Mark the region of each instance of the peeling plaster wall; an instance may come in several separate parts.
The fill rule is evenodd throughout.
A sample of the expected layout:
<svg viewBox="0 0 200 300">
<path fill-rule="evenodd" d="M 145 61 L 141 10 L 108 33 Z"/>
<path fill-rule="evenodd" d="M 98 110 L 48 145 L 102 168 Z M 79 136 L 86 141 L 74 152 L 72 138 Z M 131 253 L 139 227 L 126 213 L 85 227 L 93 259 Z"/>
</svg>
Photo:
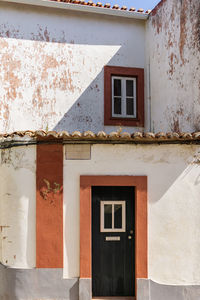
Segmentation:
<svg viewBox="0 0 200 300">
<path fill-rule="evenodd" d="M 36 153 L 35 146 L 30 146 L 28 147 L 20 147 L 1 150 L 0 165 L 1 191 L 0 189 L 1 213 L 0 223 L 2 230 L 1 234 L 2 252 L 1 263 L 8 267 L 17 268 L 31 268 L 35 267 L 35 207 L 36 189 L 35 176 L 36 172 L 35 159 Z"/>
<path fill-rule="evenodd" d="M 70 278 L 79 277 L 79 193 L 80 175 L 148 175 L 148 278 L 160 284 L 177 285 L 200 285 L 200 220 L 199 216 L 200 210 L 199 196 L 200 192 L 200 147 L 196 145 L 97 145 L 91 145 L 91 159 L 85 160 L 66 160 L 64 154 L 64 177 L 63 181 L 64 187 L 64 261 L 63 278 Z M 2 248 L 2 263 L 7 267 L 27 269 L 35 267 L 35 237 L 36 215 L 35 211 L 36 185 L 35 181 L 36 171 L 35 159 L 36 153 L 36 146 L 14 148 L 1 150 L 1 164 L 0 168 L 1 186 L 0 194 L 1 204 Z"/>
<path fill-rule="evenodd" d="M 0 182 L 0 262 L 2 262 L 2 232 L 3 228 L 2 225 L 3 227 L 2 218 L 2 193 L 3 187 L 1 179 Z M 0 148 L 0 158 L 1 156 L 1 151 L 2 151 Z M 1 166 L 0 168 L 0 176 L 1 174 Z M 0 279 L 1 281 L 1 277 Z"/>
<path fill-rule="evenodd" d="M 151 130 L 156 132 L 161 131 L 187 131 L 191 132 L 200 130 L 200 0 L 162 0 L 152 12 L 147 23 L 147 60 L 150 67 L 151 93 Z"/>
<path fill-rule="evenodd" d="M 0 132 L 6 132 L 31 129 L 66 130 L 71 132 L 75 130 L 92 130 L 96 132 L 100 130 L 112 131 L 114 127 L 104 127 L 104 95 L 103 66 L 108 65 L 145 68 L 145 26 L 144 21 L 96 15 L 76 12 L 76 13 L 54 9 L 4 3 L 0 3 L 0 62 Z M 124 128 L 132 132 L 133 128 Z"/>
<path fill-rule="evenodd" d="M 200 212 L 200 203 L 199 199 L 200 191 L 200 147 L 187 145 L 93 145 L 91 152 L 91 160 L 64 160 L 64 278 L 79 277 L 79 193 L 80 175 L 148 175 L 148 272 L 148 278 L 158 283 L 172 285 L 193 285 L 200 284 L 200 220 L 199 216 Z"/>
</svg>

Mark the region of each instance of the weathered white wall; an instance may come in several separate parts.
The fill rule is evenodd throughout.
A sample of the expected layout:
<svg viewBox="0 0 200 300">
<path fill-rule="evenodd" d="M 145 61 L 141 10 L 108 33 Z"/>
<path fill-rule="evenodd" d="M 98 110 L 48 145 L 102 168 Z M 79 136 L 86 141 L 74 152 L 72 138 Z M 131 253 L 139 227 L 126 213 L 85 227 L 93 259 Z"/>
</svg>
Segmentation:
<svg viewBox="0 0 200 300">
<path fill-rule="evenodd" d="M 160 4 L 152 12 L 147 23 L 147 65 L 150 65 L 151 97 L 151 130 L 156 132 L 163 131 L 187 131 L 191 132 L 200 130 L 200 36 L 200 0 L 162 0 Z"/>
<path fill-rule="evenodd" d="M 200 6 L 199 0 L 163 0 L 151 14 L 145 30 L 145 21 L 83 13 L 65 11 L 54 9 L 4 3 L 0 2 L 0 45 L 1 49 L 0 58 L 0 132 L 7 132 L 26 129 L 85 130 L 89 129 L 96 132 L 100 130 L 110 131 L 114 129 L 103 125 L 103 65 L 129 66 L 145 68 L 145 112 L 146 130 L 159 131 L 199 131 L 200 95 L 200 40 L 199 36 L 200 20 L 199 14 Z M 148 103 L 149 91 L 151 99 L 151 126 L 149 126 L 149 109 Z M 123 128 L 131 132 L 142 128 Z M 148 77 L 151 83 L 149 88 Z"/>
<path fill-rule="evenodd" d="M 64 278 L 79 277 L 79 195 L 80 175 L 148 175 L 148 229 L 149 233 L 148 244 L 149 270 L 149 278 L 158 283 L 172 285 L 191 285 L 200 284 L 200 255 L 199 251 L 200 245 L 200 204 L 199 200 L 200 188 L 200 147 L 196 145 L 92 145 L 91 160 L 64 160 Z M 0 224 L 2 228 L 2 257 L 1 262 L 5 265 L 15 268 L 35 268 L 35 228 L 36 224 L 35 205 L 36 192 L 35 175 L 36 170 L 35 159 L 36 154 L 35 146 L 30 146 L 1 150 L 1 164 L 0 168 L 1 188 L 0 192 L 1 206 Z"/>
<path fill-rule="evenodd" d="M 30 268 L 35 267 L 35 238 L 36 210 L 35 206 L 36 190 L 35 175 L 36 171 L 35 158 L 36 155 L 35 146 L 30 146 L 28 147 L 20 147 L 1 150 L 0 179 L 1 177 L 0 193 L 1 213 L 0 224 L 2 227 L 1 235 L 2 251 L 1 263 L 7 266 L 15 268 Z"/>
<path fill-rule="evenodd" d="M 198 157 L 200 150 L 200 146 L 184 145 L 92 145 L 91 160 L 64 160 L 64 278 L 79 277 L 79 193 L 80 175 L 148 175 L 148 225 L 149 237 L 148 241 L 149 273 L 149 278 L 157 282 L 172 285 L 200 284 L 200 220 L 199 216 L 200 212 L 200 203 L 199 199 L 200 191 L 200 157 Z"/>
<path fill-rule="evenodd" d="M 0 179 L 0 227 L 1 225 L 0 230 L 0 263 L 2 260 L 2 228 L 3 230 L 2 225 L 3 225 L 2 222 L 2 191 L 3 189 L 2 182 Z M 1 156 L 1 151 L 2 151 L 0 148 L 0 158 Z M 0 168 L 0 176 L 1 174 L 1 166 Z M 1 175 L 0 177 L 1 179 Z"/>
<path fill-rule="evenodd" d="M 67 130 L 71 132 L 75 130 L 92 130 L 96 132 L 100 130 L 112 131 L 114 127 L 104 127 L 104 93 L 103 66 L 108 65 L 145 68 L 145 21 L 96 15 L 92 13 L 88 14 L 45 8 L 5 3 L 0 3 L 0 45 L 1 49 L 0 56 L 0 132 L 6 132 L 31 129 Z M 125 128 L 132 132 L 134 128 Z"/>
</svg>

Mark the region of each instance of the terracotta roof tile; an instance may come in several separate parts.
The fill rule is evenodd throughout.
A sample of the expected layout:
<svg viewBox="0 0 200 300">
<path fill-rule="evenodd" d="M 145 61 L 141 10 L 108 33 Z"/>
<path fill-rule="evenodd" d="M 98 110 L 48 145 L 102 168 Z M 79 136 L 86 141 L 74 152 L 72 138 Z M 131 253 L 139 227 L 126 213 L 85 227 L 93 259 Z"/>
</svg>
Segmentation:
<svg viewBox="0 0 200 300">
<path fill-rule="evenodd" d="M 119 9 L 120 8 L 118 4 L 115 4 L 115 6 L 114 4 L 112 8 L 115 9 Z"/>
<path fill-rule="evenodd" d="M 48 1 L 61 2 L 68 3 L 77 4 L 100 7 L 107 8 L 111 8 L 111 7 L 110 3 L 106 3 L 104 6 L 101 2 L 94 3 L 94 2 L 90 0 L 87 2 L 84 1 L 86 0 L 50 0 Z M 113 5 L 112 9 L 116 9 L 127 10 L 127 7 L 125 6 L 120 7 L 118 4 L 114 4 L 116 5 Z M 146 12 L 143 11 L 145 10 L 141 8 L 137 10 L 138 14 L 139 13 L 143 13 L 148 14 L 152 11 L 151 10 L 147 10 Z M 136 10 L 133 6 L 132 8 L 129 9 L 129 11 L 134 12 L 136 12 Z"/>
<path fill-rule="evenodd" d="M 96 135 L 91 131 L 87 131 L 83 133 L 82 136 L 87 139 L 87 138 L 91 139 L 89 138 L 96 138 Z"/>
<path fill-rule="evenodd" d="M 111 4 L 110 3 L 106 3 L 104 6 L 104 8 L 110 8 L 111 6 Z"/>
<path fill-rule="evenodd" d="M 97 2 L 96 5 L 98 7 L 102 7 L 102 3 L 101 2 Z"/>
<path fill-rule="evenodd" d="M 71 0 L 71 3 L 78 4 L 82 1 L 76 0 Z"/>
<path fill-rule="evenodd" d="M 122 10 L 127 10 L 127 7 L 126 6 L 122 6 L 121 9 Z"/>
<path fill-rule="evenodd" d="M 102 140 L 107 138 L 107 134 L 103 131 L 101 131 L 97 133 L 97 138 L 98 138 Z"/>
<path fill-rule="evenodd" d="M 80 4 L 83 5 L 87 5 L 87 2 L 83 1 L 85 0 L 80 0 Z"/>
<path fill-rule="evenodd" d="M 107 134 L 103 131 L 98 132 L 97 134 L 91 131 L 86 131 L 82 133 L 79 131 L 75 131 L 70 134 L 69 132 L 65 131 L 58 132 L 54 131 L 48 131 L 48 132 L 41 130 L 35 131 L 18 131 L 10 133 L 0 134 L 0 146 L 5 148 L 8 143 L 12 144 L 19 143 L 36 143 L 41 141 L 46 142 L 51 141 L 67 143 L 65 142 L 74 142 L 107 143 L 170 143 L 200 143 L 200 132 L 188 133 L 182 133 L 170 132 L 166 133 L 160 132 L 156 133 L 148 132 L 144 133 L 140 132 L 135 132 L 131 134 L 127 132 L 115 131 Z"/>
</svg>

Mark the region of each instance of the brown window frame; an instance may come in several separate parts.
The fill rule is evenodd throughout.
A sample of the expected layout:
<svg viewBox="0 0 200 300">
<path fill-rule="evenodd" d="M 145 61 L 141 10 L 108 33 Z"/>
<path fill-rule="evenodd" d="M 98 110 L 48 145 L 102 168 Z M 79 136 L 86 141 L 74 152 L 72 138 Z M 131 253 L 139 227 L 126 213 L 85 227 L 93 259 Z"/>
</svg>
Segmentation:
<svg viewBox="0 0 200 300">
<path fill-rule="evenodd" d="M 121 67 L 111 66 L 105 66 L 104 69 L 104 125 L 125 126 L 144 127 L 144 69 L 140 68 Z M 136 97 L 137 117 L 133 118 L 113 117 L 112 115 L 112 76 L 129 77 L 136 77 Z"/>
</svg>

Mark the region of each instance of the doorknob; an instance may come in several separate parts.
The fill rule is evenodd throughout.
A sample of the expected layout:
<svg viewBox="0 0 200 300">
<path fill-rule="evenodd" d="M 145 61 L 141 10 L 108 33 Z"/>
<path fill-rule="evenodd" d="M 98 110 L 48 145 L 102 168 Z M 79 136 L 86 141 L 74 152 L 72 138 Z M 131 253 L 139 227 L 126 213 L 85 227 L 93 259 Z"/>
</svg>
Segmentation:
<svg viewBox="0 0 200 300">
<path fill-rule="evenodd" d="M 133 234 L 133 230 L 130 230 L 130 234 Z"/>
<path fill-rule="evenodd" d="M 129 240 L 133 238 L 132 237 L 130 234 L 128 237 Z"/>
</svg>

